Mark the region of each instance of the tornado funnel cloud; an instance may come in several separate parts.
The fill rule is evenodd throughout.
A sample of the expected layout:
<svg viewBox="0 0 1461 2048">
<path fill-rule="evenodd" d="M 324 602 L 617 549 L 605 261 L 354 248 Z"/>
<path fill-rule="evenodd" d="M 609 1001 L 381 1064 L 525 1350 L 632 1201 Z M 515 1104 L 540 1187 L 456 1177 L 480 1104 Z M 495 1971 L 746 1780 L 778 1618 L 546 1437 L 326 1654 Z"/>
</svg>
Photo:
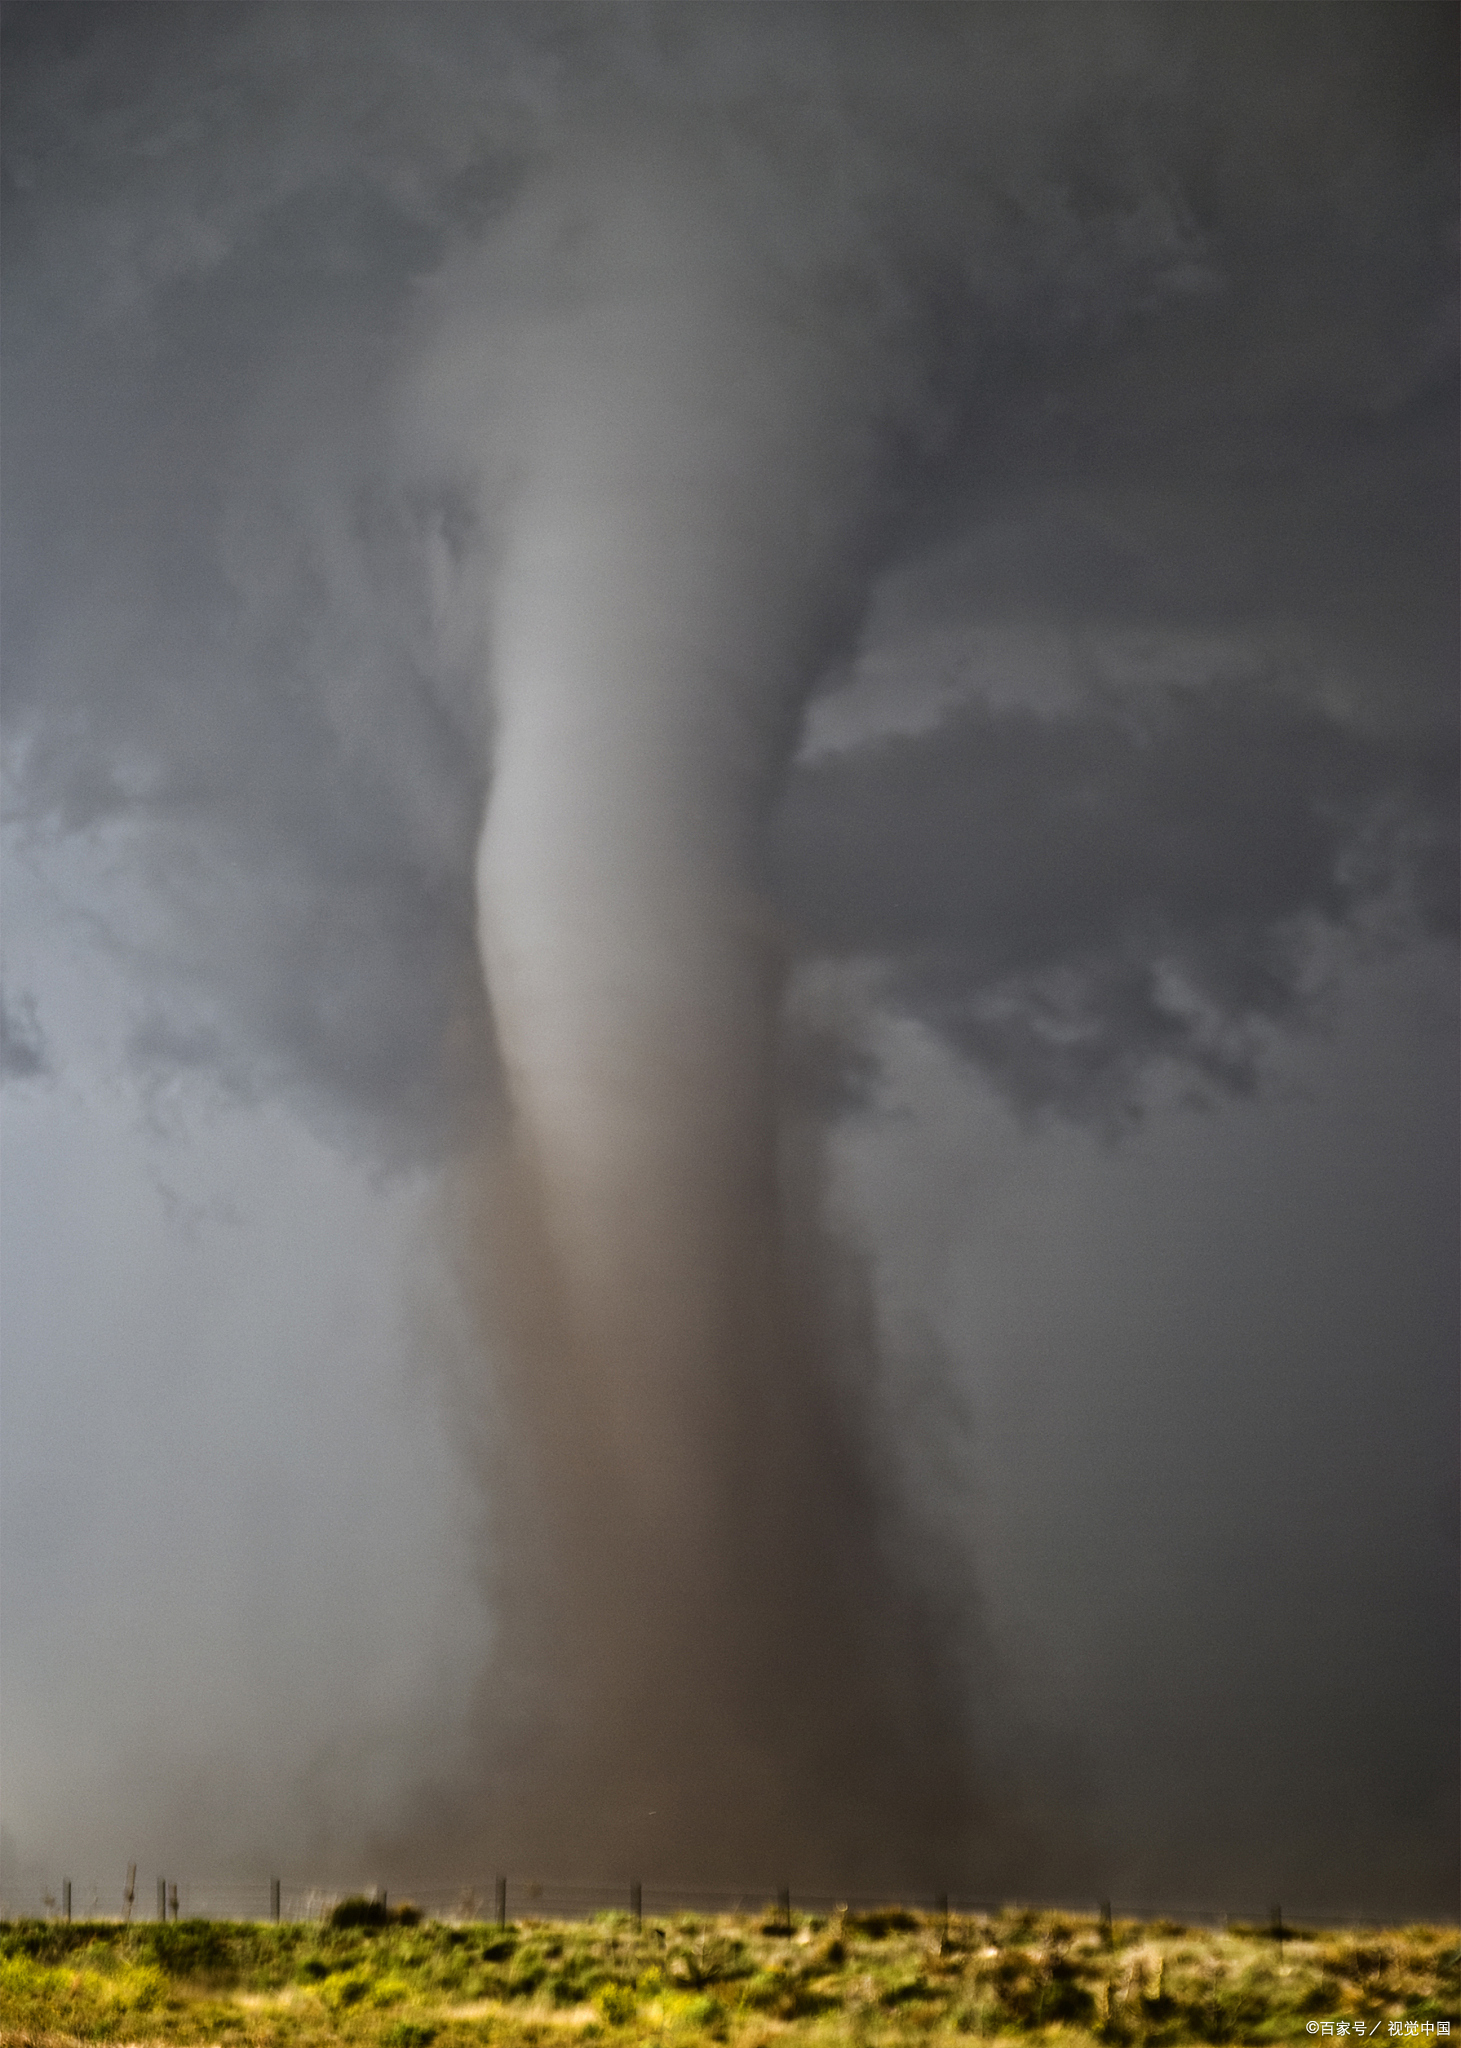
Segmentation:
<svg viewBox="0 0 1461 2048">
<path fill-rule="evenodd" d="M 587 151 L 527 189 L 458 312 L 438 389 L 480 457 L 493 540 L 484 589 L 492 743 L 490 789 L 476 867 L 480 954 L 507 1088 L 507 1130 L 484 1167 L 471 1253 L 505 1394 L 497 1482 L 501 1631 L 487 1692 L 488 1816 L 495 1838 L 566 1867 L 604 1869 L 625 1854 L 655 1856 L 666 1875 L 746 1881 L 783 1871 L 833 1884 L 946 1882 L 979 1833 L 965 1639 L 934 1606 L 876 1444 L 872 1329 L 855 1273 L 788 1185 L 780 1089 L 781 947 L 757 894 L 758 843 L 807 688 L 860 604 L 887 397 L 867 368 L 881 353 L 844 304 L 778 265 L 747 215 L 643 143 Z"/>
</svg>

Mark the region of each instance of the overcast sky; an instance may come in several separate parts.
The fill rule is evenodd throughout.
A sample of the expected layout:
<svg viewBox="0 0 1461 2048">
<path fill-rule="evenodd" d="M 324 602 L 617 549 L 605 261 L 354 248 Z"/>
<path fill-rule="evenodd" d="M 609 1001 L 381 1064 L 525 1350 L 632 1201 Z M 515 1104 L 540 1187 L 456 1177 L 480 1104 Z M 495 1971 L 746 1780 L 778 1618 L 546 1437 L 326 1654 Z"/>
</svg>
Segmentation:
<svg viewBox="0 0 1461 2048">
<path fill-rule="evenodd" d="M 482 1515 L 449 1389 L 476 1343 L 439 1248 L 438 1180 L 504 1092 L 474 943 L 473 854 L 493 771 L 479 613 L 460 593 L 485 515 L 432 422 L 443 318 L 519 196 L 594 129 L 686 136 L 705 191 L 752 193 L 780 278 L 844 279 L 886 443 L 815 670 L 786 699 L 789 735 L 755 844 L 760 910 L 786 947 L 787 1116 L 825 1129 L 835 1226 L 874 1279 L 889 1434 L 912 1495 L 971 1557 L 1025 1760 L 1080 1853 L 1031 1867 L 1026 1882 L 1156 1905 L 1408 1916 L 1457 1910 L 1456 17 L 1451 6 L 511 6 L 5 6 L 4 491 L 3 1807 L 6 1903 L 67 1875 L 113 1905 L 127 1867 L 357 1883 L 425 1779 L 449 1782 L 494 1629 L 480 1565 Z M 510 266 L 483 318 L 512 319 Z"/>
</svg>

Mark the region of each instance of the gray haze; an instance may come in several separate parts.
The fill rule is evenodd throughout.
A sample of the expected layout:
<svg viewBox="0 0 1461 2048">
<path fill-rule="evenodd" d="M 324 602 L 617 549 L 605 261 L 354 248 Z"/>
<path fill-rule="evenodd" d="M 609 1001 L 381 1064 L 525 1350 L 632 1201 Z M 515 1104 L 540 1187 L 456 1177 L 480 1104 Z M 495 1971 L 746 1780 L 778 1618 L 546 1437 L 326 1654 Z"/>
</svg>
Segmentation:
<svg viewBox="0 0 1461 2048">
<path fill-rule="evenodd" d="M 457 1883 L 487 1872 L 980 1891 L 1399 1913 L 1456 1910 L 1455 17 L 1449 8 L 734 7 L 7 7 L 4 18 L 5 1330 L 5 1894 L 152 1856 L 191 1870 Z"/>
</svg>

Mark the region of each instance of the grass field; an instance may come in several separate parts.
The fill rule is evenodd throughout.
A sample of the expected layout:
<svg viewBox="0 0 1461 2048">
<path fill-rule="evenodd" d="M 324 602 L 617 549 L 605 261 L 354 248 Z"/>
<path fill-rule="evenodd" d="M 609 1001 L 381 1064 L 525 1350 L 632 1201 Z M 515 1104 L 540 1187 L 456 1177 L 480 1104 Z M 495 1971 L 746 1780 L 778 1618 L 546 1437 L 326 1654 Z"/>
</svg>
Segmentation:
<svg viewBox="0 0 1461 2048">
<path fill-rule="evenodd" d="M 1268 2042 L 1320 2036 L 1460 2042 L 1457 1929 L 1420 1926 L 1388 1931 L 1287 1931 L 1282 1948 L 1268 1929 L 1210 1930 L 1012 1910 L 971 1919 L 892 1910 L 794 1919 L 683 1915 L 639 1924 L 618 1913 L 582 1922 L 522 1921 L 503 1927 L 388 1919 L 384 1925 L 270 1924 L 198 1921 L 131 1926 L 30 1921 L 0 1926 L 0 2042 L 59 2048 L 68 2041 L 229 2044 L 231 2048 L 302 2048 L 342 2040 L 371 2048 L 568 2048 L 581 2039 L 612 2048 L 659 2040 L 675 2048 L 706 2040 L 741 2048 L 888 2048 L 965 2037 L 1079 2043 Z"/>
</svg>

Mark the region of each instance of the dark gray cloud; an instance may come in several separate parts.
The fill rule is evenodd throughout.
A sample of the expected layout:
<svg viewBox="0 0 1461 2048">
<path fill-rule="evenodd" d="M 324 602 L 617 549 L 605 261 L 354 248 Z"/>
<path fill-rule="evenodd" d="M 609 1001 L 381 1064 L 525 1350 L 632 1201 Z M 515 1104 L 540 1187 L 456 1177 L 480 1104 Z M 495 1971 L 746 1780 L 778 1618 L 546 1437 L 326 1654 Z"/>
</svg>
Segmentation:
<svg viewBox="0 0 1461 2048">
<path fill-rule="evenodd" d="M 933 379 L 904 424 L 914 435 L 894 519 L 920 613 L 1200 631 L 1284 627 L 1378 725 L 1437 719 L 1454 675 L 1454 522 L 1445 452 L 1454 415 L 1449 107 L 1433 86 L 1446 9 L 1368 10 L 1239 26 L 1229 10 L 866 10 L 786 9 L 751 33 L 735 11 L 321 8 L 264 16 L 249 8 L 11 8 L 6 15 L 5 553 L 8 794 L 12 819 L 72 835 L 124 824 L 138 869 L 170 907 L 164 935 L 122 932 L 184 1043 L 206 1029 L 230 1072 L 294 1090 L 387 1151 L 438 1146 L 493 1064 L 470 952 L 469 853 L 488 781 L 469 635 L 447 629 L 440 590 L 477 543 L 461 496 L 402 449 L 392 411 L 415 356 L 420 281 L 493 218 L 530 160 L 608 96 L 696 114 L 709 148 L 748 152 L 783 197 L 787 262 L 811 247 L 855 252 Z M 1217 848 L 1247 829 L 1231 749 L 1279 747 L 1265 779 L 1298 773 L 1289 715 L 1266 727 L 1250 713 L 1170 712 L 1145 755 L 1104 715 L 1019 744 L 1013 727 L 949 729 L 920 756 L 815 771 L 790 799 L 793 907 L 815 945 L 831 906 L 803 903 L 859 835 L 886 848 L 874 950 L 904 958 L 897 981 L 1027 1100 L 1072 1100 L 1159 1053 L 1246 1082 L 1245 1020 L 1300 1016 L 1285 919 L 1341 913 L 1310 830 L 1272 845 L 1271 901 L 1214 849 L 1204 906 L 1154 902 L 1141 865 L 1170 857 L 1162 767 L 1191 777 Z M 933 802 L 965 774 L 983 873 L 1023 872 L 1014 897 L 971 894 L 969 842 L 925 819 L 911 836 L 851 825 L 836 803 Z M 1156 805 L 1096 850 L 1059 831 L 1034 859 L 1026 822 L 1047 803 L 1063 814 L 1082 745 L 1094 803 Z M 1068 845 L 1100 931 L 1058 939 L 1048 902 Z M 1164 946 L 1218 1015 L 1208 1033 L 1155 999 L 1151 978 Z M 974 960 L 920 927 L 930 902 L 996 917 Z M 845 219 L 820 195 L 827 161 L 839 164 Z M 1030 957 L 1003 957 L 1027 897 Z M 1218 750 L 1206 781 L 1182 750 Z"/>
<path fill-rule="evenodd" d="M 39 844 L 91 840 L 142 883 L 141 897 L 115 905 L 105 940 L 140 971 L 153 1015 L 170 1014 L 172 1041 L 195 1048 L 206 1030 L 228 1075 L 292 1092 L 371 1147 L 436 1150 L 482 1073 L 484 1022 L 471 956 L 470 860 L 486 782 L 483 749 L 465 713 L 462 671 L 430 639 L 424 550 L 451 548 L 457 515 L 447 497 L 415 495 L 383 480 L 380 380 L 359 362 L 358 343 L 380 320 L 380 303 L 309 288 L 305 309 L 242 260 L 210 308 L 184 309 L 157 351 L 51 350 L 49 335 L 28 331 L 29 299 L 14 314 L 15 409 L 6 425 L 7 797 L 12 826 Z"/>
<path fill-rule="evenodd" d="M 1148 1066 L 1167 1062 L 1210 1084 L 1250 1088 L 1258 1075 L 1265 1026 L 1299 1026 L 1323 1012 L 1313 966 L 1317 925 L 1396 940 L 1456 930 L 1456 798 L 1453 751 L 1445 737 L 1374 735 L 1266 686 L 1244 683 L 1198 690 L 1154 688 L 1052 717 L 969 704 L 924 735 L 896 735 L 804 764 L 790 780 L 772 851 L 779 896 L 803 948 L 877 960 L 886 997 L 932 1024 L 1024 1108 L 1108 1113 L 1130 1103 Z"/>
<path fill-rule="evenodd" d="M 0 995 L 0 1074 L 6 1080 L 27 1081 L 45 1077 L 53 1070 L 33 998 L 26 995 L 11 997 Z"/>
</svg>

